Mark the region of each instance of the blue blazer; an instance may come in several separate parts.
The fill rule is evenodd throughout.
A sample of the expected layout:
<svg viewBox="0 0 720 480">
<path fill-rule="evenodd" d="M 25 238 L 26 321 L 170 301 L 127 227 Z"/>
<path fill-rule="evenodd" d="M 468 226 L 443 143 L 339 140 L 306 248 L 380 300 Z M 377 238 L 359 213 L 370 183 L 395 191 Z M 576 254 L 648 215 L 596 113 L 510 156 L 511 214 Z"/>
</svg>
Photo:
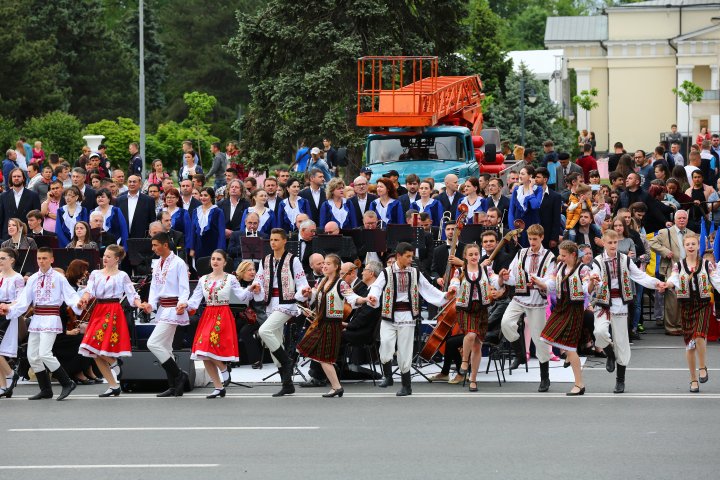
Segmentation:
<svg viewBox="0 0 720 480">
<path fill-rule="evenodd" d="M 58 239 L 58 244 L 59 248 L 65 248 L 72 239 L 73 233 L 64 222 L 63 217 L 66 210 L 66 206 L 61 206 L 57 211 L 55 231 Z M 78 204 L 80 211 L 75 213 L 77 217 L 76 221 L 83 221 L 88 222 L 89 220 L 88 210 Z"/>
<path fill-rule="evenodd" d="M 432 225 L 436 227 L 441 227 L 441 223 L 444 211 L 443 205 L 437 199 L 433 199 L 432 203 L 426 205 L 424 209 L 421 209 L 417 201 L 411 203 L 410 208 L 416 210 L 421 213 L 424 212 L 429 214 L 432 220 Z"/>
<path fill-rule="evenodd" d="M 107 231 L 116 237 L 119 244 L 126 248 L 127 248 L 127 240 L 129 235 L 127 223 L 122 212 L 119 207 L 111 206 L 111 213 L 106 221 Z"/>
<path fill-rule="evenodd" d="M 188 251 L 192 249 L 192 223 L 189 212 L 181 207 L 171 216 L 171 228 L 184 234 L 185 245 L 184 246 L 185 250 Z"/>
<path fill-rule="evenodd" d="M 388 218 L 386 223 L 391 224 L 405 224 L 404 212 L 400 203 L 399 200 L 394 200 L 389 206 L 387 210 L 387 216 Z M 381 218 L 380 214 L 378 213 L 377 206 L 380 201 L 379 197 L 370 204 L 370 210 L 375 211 L 378 216 L 380 221 L 385 221 L 385 219 Z"/>
<path fill-rule="evenodd" d="M 294 223 L 289 218 L 285 209 L 287 204 L 287 199 L 284 199 L 276 205 L 274 224 L 274 228 L 281 228 L 287 232 L 294 231 L 296 228 Z M 299 197 L 297 199 L 297 204 L 299 212 L 307 215 L 311 218 L 310 204 L 305 198 Z M 244 217 L 242 223 L 244 226 Z"/>
<path fill-rule="evenodd" d="M 269 208 L 265 208 L 268 214 L 268 217 L 264 224 L 262 218 L 260 221 L 260 225 L 258 229 L 258 232 L 266 235 L 269 239 L 271 231 L 274 227 L 275 221 L 275 212 Z M 244 211 L 241 221 L 240 231 L 246 232 L 246 218 L 248 214 L 251 207 L 250 207 Z"/>
<path fill-rule="evenodd" d="M 341 222 L 334 216 L 331 204 L 329 203 L 333 200 L 327 200 L 320 206 L 320 226 L 325 226 L 328 222 L 333 221 L 337 223 L 341 229 L 351 229 L 357 227 L 357 220 L 355 217 L 354 209 L 349 201 L 343 201 L 343 208 L 347 213 L 347 215 L 344 222 Z"/>
<path fill-rule="evenodd" d="M 533 186 L 534 190 L 532 194 L 525 197 L 524 202 L 524 210 L 518 199 L 517 194 L 517 189 L 523 186 L 514 187 L 510 201 L 510 206 L 508 212 L 508 223 L 511 229 L 516 219 L 522 219 L 525 223 L 525 229 L 521 238 L 520 242 L 524 247 L 528 247 L 526 230 L 529 226 L 540 223 L 540 209 L 543 197 L 543 190 L 537 186 Z"/>
<path fill-rule="evenodd" d="M 226 245 L 225 230 L 225 217 L 222 208 L 214 208 L 209 212 L 208 223 L 203 230 L 200 227 L 197 214 L 192 215 L 192 239 L 191 243 L 195 254 L 194 258 L 197 259 L 210 256 L 215 249 L 225 249 Z"/>
</svg>

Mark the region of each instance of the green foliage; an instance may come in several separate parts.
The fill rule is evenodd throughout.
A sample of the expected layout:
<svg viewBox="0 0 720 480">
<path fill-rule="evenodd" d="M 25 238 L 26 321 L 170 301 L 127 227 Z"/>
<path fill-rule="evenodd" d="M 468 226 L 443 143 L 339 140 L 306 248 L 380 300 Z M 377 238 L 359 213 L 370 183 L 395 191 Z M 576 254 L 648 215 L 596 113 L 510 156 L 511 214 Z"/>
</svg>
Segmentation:
<svg viewBox="0 0 720 480">
<path fill-rule="evenodd" d="M 686 80 L 681 83 L 680 88 L 673 88 L 672 91 L 684 104 L 688 105 L 687 126 L 687 132 L 691 132 L 691 113 L 689 108 L 691 104 L 702 100 L 704 91 L 701 87 L 689 80 Z M 690 143 L 691 136 L 689 133 L 687 137 L 688 147 L 688 152 Z"/>
<path fill-rule="evenodd" d="M 599 106 L 595 99 L 598 95 L 598 88 L 593 88 L 589 90 L 581 90 L 580 95 L 576 95 L 572 97 L 572 102 L 576 104 L 584 110 L 585 110 L 586 121 L 585 125 L 589 125 L 589 114 L 591 110 Z"/>
<path fill-rule="evenodd" d="M 138 142 L 140 134 L 139 127 L 132 119 L 123 117 L 118 117 L 116 121 L 108 120 L 102 120 L 98 122 L 87 125 L 85 130 L 85 134 L 105 135 L 103 142 L 107 147 L 107 155 L 113 165 L 125 169 L 127 166 L 130 156 L 128 150 L 129 143 Z"/>
<path fill-rule="evenodd" d="M 212 157 L 210 151 L 210 145 L 215 142 L 220 140 L 209 133 L 208 129 L 204 127 L 198 130 L 186 122 L 179 123 L 174 121 L 171 121 L 160 125 L 159 124 L 155 137 L 158 144 L 159 152 L 157 158 L 162 159 L 167 170 L 176 170 L 180 164 L 182 157 L 182 142 L 186 140 L 191 140 L 196 150 L 200 147 L 198 154 L 201 158 L 203 162 L 203 168 L 209 167 L 212 161 Z"/>
<path fill-rule="evenodd" d="M 486 124 L 498 127 L 503 138 L 515 143 L 519 143 L 521 135 L 520 128 L 520 81 L 521 75 L 525 80 L 525 145 L 539 149 L 545 140 L 552 139 L 559 150 L 572 152 L 577 143 L 574 129 L 561 119 L 558 107 L 550 101 L 547 89 L 543 82 L 535 79 L 525 66 L 521 64 L 519 72 L 512 72 L 507 79 L 505 94 L 497 92 L 491 109 L 486 112 Z M 534 103 L 530 103 L 528 98 L 534 89 L 536 99 Z"/>
<path fill-rule="evenodd" d="M 0 154 L 4 157 L 5 153 L 8 148 L 14 148 L 15 144 L 19 137 L 19 133 L 16 128 L 15 122 L 13 119 L 0 115 Z"/>
<path fill-rule="evenodd" d="M 55 152 L 67 160 L 73 162 L 80 154 L 83 143 L 82 136 L 82 124 L 78 118 L 70 114 L 59 111 L 54 111 L 38 117 L 34 117 L 28 120 L 22 127 L 23 135 L 27 137 L 28 143 L 32 144 L 34 141 L 39 140 L 43 142 L 43 147 L 46 152 Z"/>
<path fill-rule="evenodd" d="M 505 52 L 503 46 L 503 40 L 501 36 L 502 20 L 491 10 L 487 0 L 470 0 L 469 15 L 466 21 L 470 31 L 463 51 L 472 72 L 480 74 L 483 84 L 483 89 L 487 92 L 493 91 L 499 88 L 503 91 L 505 79 L 512 69 L 512 62 L 505 59 Z"/>
</svg>

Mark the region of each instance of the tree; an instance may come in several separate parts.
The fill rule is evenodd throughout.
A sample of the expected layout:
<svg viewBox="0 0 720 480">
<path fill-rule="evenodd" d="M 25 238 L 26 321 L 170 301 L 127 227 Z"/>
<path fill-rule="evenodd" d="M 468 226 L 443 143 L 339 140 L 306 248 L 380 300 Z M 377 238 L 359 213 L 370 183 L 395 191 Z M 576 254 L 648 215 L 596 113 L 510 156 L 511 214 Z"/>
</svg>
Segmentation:
<svg viewBox="0 0 720 480">
<path fill-rule="evenodd" d="M 513 71 L 506 80 L 506 93 L 497 93 L 490 109 L 485 113 L 487 125 L 493 125 L 499 128 L 502 138 L 518 143 L 521 137 L 520 124 L 520 77 L 525 79 L 525 144 L 538 149 L 545 140 L 552 139 L 559 150 L 571 152 L 576 145 L 575 130 L 560 118 L 559 107 L 551 102 L 547 88 L 542 81 L 535 79 L 532 74 L 522 63 L 519 72 Z M 530 103 L 528 97 L 530 91 L 534 91 L 536 98 L 535 103 Z"/>
<path fill-rule="evenodd" d="M 599 106 L 595 99 L 598 95 L 598 88 L 593 88 L 589 90 L 581 90 L 580 95 L 576 95 L 572 97 L 572 101 L 584 110 L 586 118 L 585 124 L 589 129 L 589 114 L 591 110 Z"/>
<path fill-rule="evenodd" d="M 484 91 L 489 92 L 498 89 L 504 90 L 504 81 L 512 68 L 512 62 L 506 59 L 503 44 L 503 39 L 501 35 L 502 21 L 490 8 L 487 0 L 471 0 L 467 22 L 470 32 L 463 52 L 472 71 L 481 75 Z"/>
<path fill-rule="evenodd" d="M 687 149 L 688 153 L 690 150 L 690 143 L 692 135 L 691 125 L 691 110 L 690 110 L 692 103 L 702 100 L 704 91 L 702 88 L 691 81 L 686 80 L 681 83 L 680 88 L 673 88 L 672 91 L 683 103 L 687 105 L 687 143 L 688 141 Z"/>
<path fill-rule="evenodd" d="M 312 144 L 326 135 L 331 137 L 336 145 L 348 146 L 350 162 L 356 163 L 361 158 L 365 132 L 355 127 L 357 75 L 356 59 L 368 54 L 401 55 L 431 54 L 440 56 L 443 67 L 457 65 L 455 52 L 460 50 L 459 42 L 465 30 L 461 22 L 465 15 L 464 1 L 458 0 L 344 0 L 340 1 L 318 0 L 299 2 L 292 0 L 271 0 L 256 14 L 238 13 L 239 29 L 228 45 L 238 64 L 241 77 L 249 84 L 252 100 L 242 120 L 244 157 L 254 165 L 265 166 L 291 160 L 297 139 L 306 137 Z"/>
<path fill-rule="evenodd" d="M 22 127 L 23 135 L 27 137 L 31 143 L 36 140 L 42 141 L 45 150 L 51 152 L 56 152 L 62 157 L 70 161 L 74 161 L 80 154 L 83 143 L 82 134 L 82 124 L 78 118 L 70 114 L 60 111 L 54 111 L 38 117 L 34 117 L 28 120 Z"/>
</svg>

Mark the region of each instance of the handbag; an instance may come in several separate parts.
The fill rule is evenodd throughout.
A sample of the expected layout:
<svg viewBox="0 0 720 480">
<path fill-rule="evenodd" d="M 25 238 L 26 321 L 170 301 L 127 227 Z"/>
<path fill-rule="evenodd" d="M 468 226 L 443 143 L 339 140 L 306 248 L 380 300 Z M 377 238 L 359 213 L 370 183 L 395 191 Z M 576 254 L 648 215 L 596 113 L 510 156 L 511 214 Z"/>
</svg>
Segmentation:
<svg viewBox="0 0 720 480">
<path fill-rule="evenodd" d="M 257 323 L 257 313 L 253 309 L 248 307 L 238 313 L 238 319 L 244 321 L 250 325 Z"/>
</svg>

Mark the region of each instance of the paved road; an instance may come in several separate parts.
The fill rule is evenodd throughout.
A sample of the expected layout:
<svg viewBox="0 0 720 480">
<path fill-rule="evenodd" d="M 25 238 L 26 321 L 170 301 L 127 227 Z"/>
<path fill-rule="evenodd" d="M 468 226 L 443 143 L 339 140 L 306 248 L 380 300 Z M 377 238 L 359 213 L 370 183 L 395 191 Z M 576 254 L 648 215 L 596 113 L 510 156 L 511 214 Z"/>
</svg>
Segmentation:
<svg viewBox="0 0 720 480">
<path fill-rule="evenodd" d="M 477 395 L 446 384 L 413 384 L 414 396 L 402 399 L 366 384 L 348 386 L 343 399 L 322 399 L 317 388 L 288 398 L 269 398 L 276 386 L 257 386 L 252 390 L 234 389 L 226 399 L 206 400 L 207 389 L 199 389 L 178 399 L 158 399 L 149 394 L 127 394 L 118 398 L 98 399 L 103 386 L 81 387 L 65 402 L 28 402 L 23 398 L 35 392 L 35 385 L 20 386 L 12 400 L 0 399 L 0 479 L 67 479 L 195 478 L 199 476 L 218 478 L 366 479 L 421 479 L 467 475 L 474 477 L 512 479 L 573 477 L 599 479 L 610 478 L 695 479 L 716 478 L 714 459 L 720 439 L 718 408 L 720 401 L 720 344 L 711 345 L 709 354 L 710 380 L 698 395 L 689 393 L 681 338 L 649 333 L 633 347 L 633 359 L 627 375 L 627 394 L 612 395 L 614 379 L 599 361 L 589 360 L 585 369 L 588 395 L 574 399 L 563 396 L 572 385 L 554 383 L 549 394 L 538 394 L 534 383 L 504 384 L 480 383 Z"/>
</svg>

